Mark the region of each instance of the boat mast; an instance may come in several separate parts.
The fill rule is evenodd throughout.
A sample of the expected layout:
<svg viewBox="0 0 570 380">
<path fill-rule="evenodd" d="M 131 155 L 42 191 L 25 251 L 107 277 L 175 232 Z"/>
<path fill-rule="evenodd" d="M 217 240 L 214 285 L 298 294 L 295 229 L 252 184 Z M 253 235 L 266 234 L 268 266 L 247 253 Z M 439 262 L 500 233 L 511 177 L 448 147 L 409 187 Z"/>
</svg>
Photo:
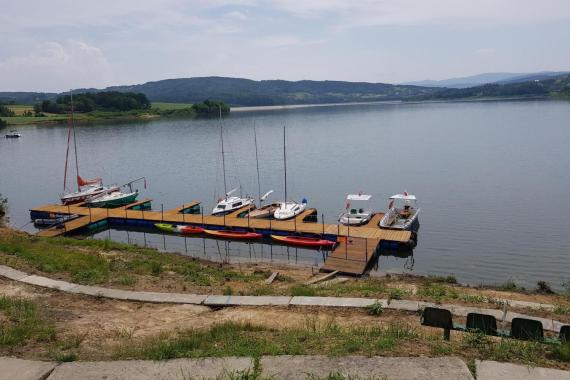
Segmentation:
<svg viewBox="0 0 570 380">
<path fill-rule="evenodd" d="M 283 147 L 284 167 L 284 180 L 285 200 L 285 204 L 287 201 L 287 174 L 286 155 L 286 137 L 285 126 L 283 126 Z"/>
<path fill-rule="evenodd" d="M 74 123 L 74 110 L 73 97 L 73 93 L 71 89 L 70 91 L 70 95 L 71 115 L 71 126 L 73 130 L 74 150 L 75 155 L 76 173 L 76 178 L 78 189 L 79 192 L 80 190 L 79 177 L 78 156 L 76 140 L 76 135 Z"/>
<path fill-rule="evenodd" d="M 255 120 L 254 123 L 254 135 L 255 149 L 256 165 L 258 184 L 258 195 L 259 203 L 260 207 L 262 203 L 261 197 L 261 193 L 260 176 L 259 166 L 258 155 L 258 148 L 256 135 Z"/>
<path fill-rule="evenodd" d="M 69 152 L 71 137 L 71 129 L 72 127 L 71 118 L 69 114 L 68 119 L 68 129 L 67 144 L 65 160 L 64 175 L 63 188 L 64 194 L 67 190 L 67 178 L 68 160 Z"/>
<path fill-rule="evenodd" d="M 224 185 L 224 193 L 226 200 L 227 198 L 227 184 L 226 180 L 225 161 L 224 143 L 223 136 L 222 113 L 221 105 L 218 105 L 219 109 L 219 113 L 220 133 L 221 140 L 222 160 L 223 175 Z"/>
</svg>

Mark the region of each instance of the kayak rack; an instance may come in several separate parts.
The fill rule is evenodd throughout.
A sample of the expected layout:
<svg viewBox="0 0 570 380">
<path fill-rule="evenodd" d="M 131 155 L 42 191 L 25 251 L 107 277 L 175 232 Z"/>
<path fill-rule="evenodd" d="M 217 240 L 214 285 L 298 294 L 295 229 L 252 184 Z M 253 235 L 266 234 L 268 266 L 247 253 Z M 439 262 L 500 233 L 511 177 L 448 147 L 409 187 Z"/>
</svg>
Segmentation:
<svg viewBox="0 0 570 380">
<path fill-rule="evenodd" d="M 383 229 L 377 226 L 384 214 L 376 213 L 368 223 L 362 226 L 348 226 L 324 223 L 324 214 L 320 218 L 316 209 L 310 208 L 290 220 L 254 219 L 242 216 L 248 212 L 250 205 L 223 216 L 204 215 L 200 201 L 193 201 L 171 210 L 164 210 L 163 206 L 158 210 L 150 210 L 151 200 L 146 199 L 116 208 L 89 208 L 82 204 L 72 205 L 47 204 L 30 210 L 31 218 L 40 218 L 50 214 L 72 215 L 77 214 L 77 218 L 38 232 L 36 236 L 54 237 L 81 233 L 104 227 L 124 226 L 131 227 L 147 227 L 154 228 L 154 223 L 167 223 L 199 226 L 212 230 L 229 229 L 239 231 L 255 231 L 267 237 L 271 235 L 291 236 L 292 235 L 312 237 L 316 236 L 337 242 L 336 248 L 329 252 L 321 271 L 338 271 L 343 274 L 362 275 L 371 266 L 380 246 L 394 246 L 412 244 L 412 235 L 410 231 Z"/>
</svg>

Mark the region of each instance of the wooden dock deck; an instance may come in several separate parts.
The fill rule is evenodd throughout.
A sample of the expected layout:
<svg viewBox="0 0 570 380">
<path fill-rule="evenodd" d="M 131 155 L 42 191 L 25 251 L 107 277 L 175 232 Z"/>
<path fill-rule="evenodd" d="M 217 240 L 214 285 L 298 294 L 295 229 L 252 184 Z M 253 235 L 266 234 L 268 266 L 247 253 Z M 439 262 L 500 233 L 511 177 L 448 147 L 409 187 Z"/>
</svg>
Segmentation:
<svg viewBox="0 0 570 380">
<path fill-rule="evenodd" d="M 338 271 L 345 274 L 362 275 L 375 257 L 377 247 L 381 241 L 408 243 L 412 234 L 408 231 L 381 229 L 377 225 L 384 213 L 376 213 L 367 225 L 349 227 L 342 225 L 317 222 L 318 214 L 316 209 L 308 209 L 295 218 L 286 221 L 248 218 L 239 216 L 249 209 L 246 207 L 224 216 L 203 215 L 200 211 L 200 202 L 194 201 L 172 210 L 153 211 L 135 208 L 148 204 L 151 200 L 143 200 L 115 209 L 89 208 L 82 205 L 46 205 L 30 210 L 34 213 L 69 214 L 76 214 L 80 216 L 59 226 L 39 231 L 37 236 L 52 237 L 81 232 L 93 226 L 101 226 L 117 224 L 152 227 L 154 223 L 165 223 L 197 225 L 212 229 L 254 230 L 264 234 L 289 235 L 294 234 L 310 236 L 323 236 L 330 239 L 336 239 L 338 243 L 336 247 L 328 256 L 322 269 L 326 271 Z"/>
</svg>

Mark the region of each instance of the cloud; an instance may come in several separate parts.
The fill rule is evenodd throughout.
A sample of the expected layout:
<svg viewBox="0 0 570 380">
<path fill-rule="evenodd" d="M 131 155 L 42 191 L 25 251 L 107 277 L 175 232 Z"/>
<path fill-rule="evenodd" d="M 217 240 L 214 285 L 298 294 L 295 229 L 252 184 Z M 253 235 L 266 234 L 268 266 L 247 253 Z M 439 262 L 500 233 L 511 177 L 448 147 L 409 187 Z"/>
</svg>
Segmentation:
<svg viewBox="0 0 570 380">
<path fill-rule="evenodd" d="M 234 11 L 226 13 L 224 15 L 225 19 L 226 18 L 235 20 L 244 21 L 248 18 L 247 17 L 244 13 L 237 11 Z"/>
<path fill-rule="evenodd" d="M 101 49 L 81 41 L 70 40 L 63 43 L 51 41 L 40 45 L 28 55 L 12 56 L 0 62 L 0 87 L 4 90 L 36 91 L 40 89 L 47 91 L 61 91 L 71 88 L 99 86 L 103 84 L 112 84 L 112 76 L 111 68 Z"/>
</svg>

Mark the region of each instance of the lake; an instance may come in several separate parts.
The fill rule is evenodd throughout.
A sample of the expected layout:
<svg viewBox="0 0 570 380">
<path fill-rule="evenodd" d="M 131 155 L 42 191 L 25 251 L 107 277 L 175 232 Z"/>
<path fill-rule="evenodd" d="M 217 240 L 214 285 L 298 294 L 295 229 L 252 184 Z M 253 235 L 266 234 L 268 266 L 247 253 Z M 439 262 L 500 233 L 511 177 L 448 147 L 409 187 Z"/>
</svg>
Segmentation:
<svg viewBox="0 0 570 380">
<path fill-rule="evenodd" d="M 228 188 L 241 185 L 243 193 L 258 196 L 254 142 L 254 124 L 257 131 L 262 191 L 276 190 L 269 200 L 281 200 L 283 192 L 282 126 L 287 127 L 288 189 L 290 197 L 299 200 L 304 197 L 323 214 L 327 223 L 334 223 L 345 204 L 346 194 L 361 191 L 372 194 L 374 209 L 385 210 L 389 196 L 406 190 L 418 197 L 421 209 L 418 245 L 411 258 L 381 257 L 377 271 L 454 275 L 462 282 L 496 284 L 512 280 L 521 285 L 532 287 L 541 279 L 557 287 L 569 279 L 570 228 L 568 191 L 570 187 L 570 103 L 550 101 L 478 102 L 352 105 L 261 111 L 234 112 L 224 121 Z M 86 178 L 102 176 L 106 183 L 122 183 L 141 176 L 147 177 L 147 190 L 141 188 L 142 197 L 153 198 L 153 209 L 177 207 L 192 200 L 201 200 L 206 211 L 210 211 L 223 190 L 218 120 L 161 120 L 137 123 L 85 125 L 77 127 L 80 174 Z M 60 126 L 21 127 L 22 138 L 0 140 L 0 192 L 9 199 L 10 225 L 32 232 L 28 211 L 31 207 L 57 201 L 62 188 L 67 128 Z M 211 259 L 297 262 L 317 266 L 322 260 L 321 253 L 259 244 L 230 244 L 204 239 L 186 239 L 144 232 L 114 230 L 101 232 L 97 236 L 142 243 Z"/>
</svg>

